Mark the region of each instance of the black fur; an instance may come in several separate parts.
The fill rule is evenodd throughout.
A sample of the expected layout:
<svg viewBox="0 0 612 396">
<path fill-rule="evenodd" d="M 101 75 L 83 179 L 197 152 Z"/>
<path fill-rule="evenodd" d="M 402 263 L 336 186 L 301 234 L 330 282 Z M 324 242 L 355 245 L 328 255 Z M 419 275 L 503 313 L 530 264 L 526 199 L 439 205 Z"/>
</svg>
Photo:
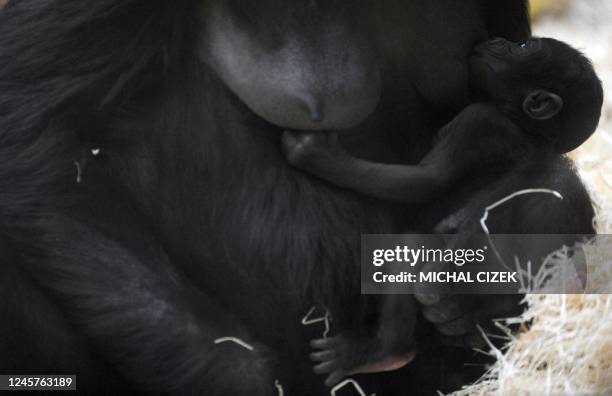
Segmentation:
<svg viewBox="0 0 612 396">
<path fill-rule="evenodd" d="M 0 15 L 0 231 L 6 247 L 1 250 L 3 278 L 0 290 L 0 315 L 7 324 L 0 332 L 0 372 L 5 373 L 77 373 L 79 389 L 112 394 L 134 390 L 180 394 L 233 395 L 276 394 L 273 380 L 278 379 L 288 394 L 325 394 L 321 379 L 311 374 L 307 340 L 320 336 L 322 330 L 301 326 L 300 319 L 313 304 L 326 304 L 339 324 L 350 322 L 363 303 L 358 294 L 358 245 L 361 232 L 392 232 L 400 227 L 427 228 L 437 212 L 418 220 L 411 211 L 334 188 L 289 168 L 279 150 L 280 130 L 252 114 L 195 55 L 199 6 L 196 1 L 130 0 L 19 0 L 8 5 Z M 367 134 L 374 155 L 404 157 L 404 152 L 426 152 L 433 130 L 428 125 L 445 123 L 437 115 L 456 112 L 456 98 L 447 98 L 446 91 L 406 85 L 401 86 L 427 93 L 415 110 L 402 108 L 404 90 L 385 97 L 373 120 L 374 125 L 413 122 L 424 129 L 410 139 Z M 400 372 L 359 379 L 370 391 L 399 395 L 419 383 L 421 392 L 461 385 L 465 378 L 444 374 L 462 371 L 462 359 L 448 359 L 424 321 L 418 332 L 426 358 Z M 535 173 L 548 180 L 563 180 L 566 186 L 581 186 L 570 167 L 546 164 Z M 255 347 L 253 352 L 231 343 L 215 345 L 212 340 L 225 336 L 239 337 Z M 525 4 L 518 1 L 512 15 L 521 20 L 519 30 L 508 30 L 508 35 L 526 31 Z M 408 72 L 387 69 L 392 86 Z M 75 160 L 83 166 L 83 183 L 76 184 Z M 590 207 L 587 196 L 577 194 L 575 207 Z M 452 4 L 441 0 L 426 6 L 441 9 Z M 90 148 L 101 148 L 99 157 L 88 156 Z M 464 37 L 486 33 L 476 27 Z M 264 20 L 257 28 L 279 26 Z M 424 35 L 426 28 L 415 26 L 416 31 Z"/>
</svg>

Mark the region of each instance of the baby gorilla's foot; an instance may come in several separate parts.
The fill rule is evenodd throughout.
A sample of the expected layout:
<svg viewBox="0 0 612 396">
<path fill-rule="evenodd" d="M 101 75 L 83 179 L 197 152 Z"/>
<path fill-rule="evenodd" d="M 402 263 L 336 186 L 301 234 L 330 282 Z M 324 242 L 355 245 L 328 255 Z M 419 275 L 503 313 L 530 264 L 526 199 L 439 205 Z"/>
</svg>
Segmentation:
<svg viewBox="0 0 612 396">
<path fill-rule="evenodd" d="M 340 335 L 335 337 L 313 340 L 310 347 L 319 351 L 311 353 L 310 357 L 312 361 L 319 362 L 314 368 L 315 373 L 328 375 L 324 384 L 329 387 L 333 386 L 339 382 L 345 377 L 356 374 L 361 374 L 391 371 L 399 369 L 412 361 L 417 354 L 413 351 L 397 355 L 383 349 L 381 343 L 374 338 L 363 337 L 359 338 L 346 335 Z"/>
<path fill-rule="evenodd" d="M 367 363 L 371 356 L 372 345 L 372 340 L 365 338 L 358 339 L 344 335 L 340 335 L 335 337 L 313 340 L 310 347 L 321 350 L 310 354 L 311 359 L 316 362 L 321 362 L 314 367 L 314 373 L 328 375 L 325 381 L 325 385 L 330 387 L 336 384 L 345 377 L 356 373 L 359 368 Z"/>
</svg>

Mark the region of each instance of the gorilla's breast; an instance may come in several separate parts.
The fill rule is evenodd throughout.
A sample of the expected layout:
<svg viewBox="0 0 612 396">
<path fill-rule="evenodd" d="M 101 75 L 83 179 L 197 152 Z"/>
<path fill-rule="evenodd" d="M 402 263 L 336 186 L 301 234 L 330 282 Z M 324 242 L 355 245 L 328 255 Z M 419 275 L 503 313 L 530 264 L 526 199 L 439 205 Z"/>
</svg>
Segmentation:
<svg viewBox="0 0 612 396">
<path fill-rule="evenodd" d="M 262 3 L 261 7 L 270 11 L 258 13 L 263 20 L 256 24 L 244 15 L 253 9 L 244 10 L 238 3 L 213 2 L 201 11 L 201 22 L 204 28 L 198 42 L 198 56 L 246 106 L 264 120 L 281 128 L 324 131 L 351 129 L 361 124 L 376 111 L 381 100 L 398 99 L 415 113 L 423 102 L 436 110 L 457 109 L 466 103 L 468 83 L 467 58 L 474 44 L 484 36 L 484 28 L 475 1 L 388 1 L 376 2 L 357 1 L 349 8 L 343 1 L 311 2 L 309 8 L 293 4 Z"/>
</svg>

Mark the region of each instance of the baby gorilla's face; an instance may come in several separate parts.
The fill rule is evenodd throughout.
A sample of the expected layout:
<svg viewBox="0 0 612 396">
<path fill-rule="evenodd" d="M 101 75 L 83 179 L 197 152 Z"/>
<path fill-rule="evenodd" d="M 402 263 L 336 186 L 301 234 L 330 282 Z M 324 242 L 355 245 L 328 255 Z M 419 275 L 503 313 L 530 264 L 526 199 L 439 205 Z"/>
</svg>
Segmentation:
<svg viewBox="0 0 612 396">
<path fill-rule="evenodd" d="M 544 121 L 549 120 L 558 115 L 563 108 L 564 102 L 560 95 L 550 90 L 546 85 L 537 84 L 534 77 L 541 71 L 543 62 L 552 50 L 546 41 L 540 39 L 532 38 L 524 43 L 518 44 L 502 39 L 493 39 L 475 47 L 474 54 L 470 59 L 472 84 L 474 88 L 496 103 L 504 104 L 506 109 L 510 109 L 513 114 L 528 118 L 532 120 Z"/>
<path fill-rule="evenodd" d="M 544 44 L 541 39 L 532 38 L 524 43 L 514 43 L 501 38 L 496 38 L 477 45 L 474 49 L 473 54 L 470 58 L 470 81 L 474 90 L 490 98 L 500 97 L 507 98 L 508 94 L 515 92 L 523 84 L 516 84 L 524 81 L 525 77 L 529 75 L 530 65 L 542 54 Z"/>
<path fill-rule="evenodd" d="M 545 144 L 554 146 L 560 153 L 574 149 L 583 142 L 594 132 L 600 116 L 603 99 L 603 94 L 601 84 L 589 60 L 579 51 L 567 44 L 551 38 L 531 38 L 524 43 L 515 43 L 502 39 L 493 39 L 476 46 L 470 60 L 470 80 L 473 91 L 483 100 L 497 106 L 526 132 L 538 137 Z"/>
</svg>

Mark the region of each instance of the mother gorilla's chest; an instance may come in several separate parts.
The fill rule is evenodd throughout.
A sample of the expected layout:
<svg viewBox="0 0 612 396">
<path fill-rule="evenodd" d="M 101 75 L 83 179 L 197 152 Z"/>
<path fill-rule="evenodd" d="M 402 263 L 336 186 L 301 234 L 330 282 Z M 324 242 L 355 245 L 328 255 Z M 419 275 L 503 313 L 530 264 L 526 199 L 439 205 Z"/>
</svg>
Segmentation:
<svg viewBox="0 0 612 396">
<path fill-rule="evenodd" d="M 435 1 L 406 1 L 400 6 L 397 2 L 383 1 L 381 7 L 388 7 L 377 14 L 376 34 L 383 61 L 384 89 L 384 97 L 394 101 L 402 101 L 408 105 L 413 105 L 411 117 L 418 117 L 419 104 L 431 107 L 438 111 L 448 111 L 457 110 L 465 105 L 468 97 L 468 57 L 476 43 L 486 38 L 486 32 L 480 10 L 474 1 L 461 1 L 437 0 Z"/>
<path fill-rule="evenodd" d="M 143 188 L 158 202 L 148 205 L 165 244 L 199 268 L 204 262 L 233 263 L 245 268 L 244 256 L 252 262 L 283 263 L 294 261 L 296 265 L 313 266 L 323 258 L 341 254 L 352 259 L 350 251 L 362 232 L 393 232 L 395 208 L 388 203 L 365 199 L 349 192 L 343 192 L 296 171 L 282 160 L 278 138 L 283 128 L 328 130 L 347 129 L 355 132 L 351 147 L 365 155 L 388 160 L 403 159 L 405 146 L 425 144 L 432 133 L 425 122 L 419 135 L 411 128 L 427 118 L 428 110 L 453 112 L 467 100 L 467 55 L 484 33 L 475 0 L 402 1 L 398 0 L 356 1 L 345 10 L 338 0 L 309 9 L 297 9 L 292 1 L 283 5 L 268 0 L 261 3 L 261 23 L 254 23 L 258 15 L 245 18 L 235 11 L 243 4 L 236 1 L 211 5 L 204 17 L 207 28 L 201 38 L 200 67 L 190 75 L 178 76 L 161 97 L 146 132 L 152 151 L 164 154 L 149 166 L 151 184 Z M 127 177 L 142 182 L 142 176 Z M 375 90 L 367 84 L 378 84 Z"/>
</svg>

